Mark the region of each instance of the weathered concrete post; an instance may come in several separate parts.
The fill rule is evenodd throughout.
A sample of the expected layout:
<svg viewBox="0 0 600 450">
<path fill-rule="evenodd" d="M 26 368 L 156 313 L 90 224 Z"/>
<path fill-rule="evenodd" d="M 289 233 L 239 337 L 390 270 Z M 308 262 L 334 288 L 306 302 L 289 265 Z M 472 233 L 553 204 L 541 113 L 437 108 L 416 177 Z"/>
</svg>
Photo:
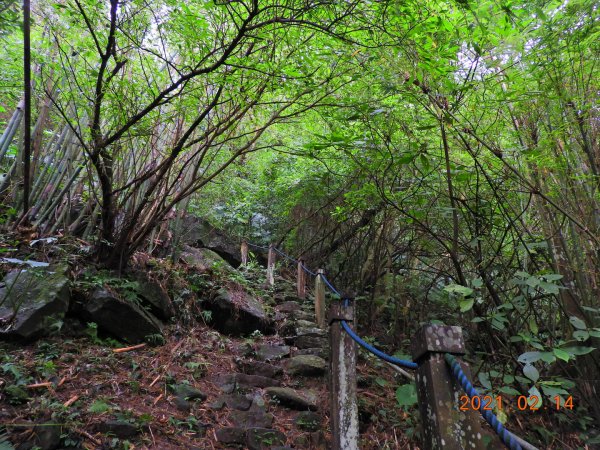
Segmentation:
<svg viewBox="0 0 600 450">
<path fill-rule="evenodd" d="M 268 255 L 267 272 L 267 281 L 272 287 L 274 284 L 274 275 L 275 257 L 275 253 L 274 249 L 273 244 L 270 244 L 269 247 Z"/>
<path fill-rule="evenodd" d="M 419 364 L 416 376 L 418 400 L 423 426 L 422 448 L 426 450 L 444 449 L 449 450 L 483 450 L 485 447 L 482 440 L 479 412 L 469 406 L 466 411 L 460 411 L 460 398 L 464 393 L 452 373 L 444 358 L 444 354 L 465 355 L 465 350 L 461 327 L 438 325 L 425 325 L 417 332 L 411 346 L 413 359 Z M 461 361 L 461 367 L 469 377 L 468 366 Z"/>
<path fill-rule="evenodd" d="M 332 450 L 358 450 L 358 408 L 356 394 L 356 346 L 354 340 L 343 330 L 340 320 L 351 322 L 354 318 L 354 310 L 351 300 L 348 307 L 343 307 L 341 302 L 336 301 L 331 304 L 329 319 L 329 332 L 331 353 L 330 358 L 330 382 L 331 428 L 333 440 L 332 445 Z"/>
<path fill-rule="evenodd" d="M 325 328 L 326 323 L 325 316 L 325 284 L 323 280 L 324 273 L 324 269 L 317 269 L 317 276 L 315 280 L 315 313 L 316 321 L 317 325 L 321 328 Z"/>
<path fill-rule="evenodd" d="M 242 266 L 246 266 L 247 265 L 248 255 L 248 246 L 247 241 L 243 240 L 241 244 L 241 262 Z"/>
<path fill-rule="evenodd" d="M 305 299 L 306 295 L 306 274 L 303 268 L 304 264 L 304 259 L 300 258 L 297 265 L 297 294 L 299 299 Z"/>
</svg>

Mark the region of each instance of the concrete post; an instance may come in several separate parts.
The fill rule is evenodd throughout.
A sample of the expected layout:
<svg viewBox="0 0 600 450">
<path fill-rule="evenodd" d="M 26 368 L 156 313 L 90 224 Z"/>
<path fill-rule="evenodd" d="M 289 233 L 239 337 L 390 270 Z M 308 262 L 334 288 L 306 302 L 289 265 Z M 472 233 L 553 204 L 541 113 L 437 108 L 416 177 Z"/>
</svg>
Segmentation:
<svg viewBox="0 0 600 450">
<path fill-rule="evenodd" d="M 460 398 L 465 394 L 456 380 L 444 358 L 444 354 L 465 355 L 465 350 L 461 327 L 438 325 L 425 325 L 417 332 L 411 346 L 413 359 L 419 364 L 416 375 L 418 400 L 423 426 L 422 449 L 427 450 L 441 449 L 448 450 L 485 450 L 482 439 L 480 412 L 470 408 L 465 411 L 460 411 L 461 402 Z M 470 376 L 468 366 L 461 361 L 461 366 L 467 376 Z"/>
<path fill-rule="evenodd" d="M 326 323 L 325 312 L 325 284 L 323 280 L 324 273 L 324 269 L 317 269 L 317 276 L 315 280 L 315 316 L 317 325 L 321 328 L 325 328 Z"/>
<path fill-rule="evenodd" d="M 354 309 L 352 303 L 347 307 L 343 307 L 339 301 L 334 301 L 330 309 L 329 324 L 330 328 L 329 332 L 331 353 L 330 358 L 330 378 L 331 410 L 330 414 L 332 437 L 332 450 L 358 450 L 358 439 L 359 435 L 358 422 L 358 408 L 356 394 L 356 346 L 354 341 L 342 328 L 340 320 L 353 321 L 354 317 Z"/>
<path fill-rule="evenodd" d="M 275 257 L 275 253 L 274 249 L 273 244 L 270 244 L 269 247 L 268 255 L 267 272 L 267 281 L 269 285 L 273 286 L 274 284 L 274 275 Z"/>
<path fill-rule="evenodd" d="M 303 268 L 304 264 L 304 259 L 300 258 L 297 265 L 297 294 L 299 299 L 305 299 L 306 295 L 306 273 Z"/>
</svg>

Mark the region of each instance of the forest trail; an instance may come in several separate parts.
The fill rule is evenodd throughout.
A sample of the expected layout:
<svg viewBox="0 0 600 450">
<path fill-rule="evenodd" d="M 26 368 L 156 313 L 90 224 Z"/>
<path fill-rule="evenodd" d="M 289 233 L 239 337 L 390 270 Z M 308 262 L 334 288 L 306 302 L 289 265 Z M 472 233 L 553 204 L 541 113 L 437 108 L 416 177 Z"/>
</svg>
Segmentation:
<svg viewBox="0 0 600 450">
<path fill-rule="evenodd" d="M 326 382 L 328 347 L 326 332 L 316 326 L 312 292 L 300 300 L 290 273 L 283 267 L 277 271 L 274 287 L 267 284 L 264 269 L 256 266 L 234 270 L 254 291 L 275 325 L 272 334 L 255 332 L 239 337 L 223 334 L 200 322 L 190 325 L 180 320 L 164 329 L 164 344 L 157 346 L 132 346 L 121 352 L 123 344 L 108 337 L 92 324 L 78 336 L 64 328 L 61 334 L 24 345 L 4 343 L 0 383 L 7 394 L 0 400 L 0 419 L 14 448 L 23 450 L 37 446 L 46 450 L 70 448 L 224 449 L 228 448 L 271 449 L 325 449 L 330 447 L 329 398 Z M 392 422 L 398 427 L 402 417 L 379 417 L 381 412 L 395 409 L 393 390 L 397 383 L 392 372 L 363 363 L 359 367 L 361 429 L 366 440 L 385 443 Z M 397 428 L 394 439 L 408 445 L 408 438 Z M 410 430 L 415 423 L 408 420 L 404 428 Z"/>
</svg>

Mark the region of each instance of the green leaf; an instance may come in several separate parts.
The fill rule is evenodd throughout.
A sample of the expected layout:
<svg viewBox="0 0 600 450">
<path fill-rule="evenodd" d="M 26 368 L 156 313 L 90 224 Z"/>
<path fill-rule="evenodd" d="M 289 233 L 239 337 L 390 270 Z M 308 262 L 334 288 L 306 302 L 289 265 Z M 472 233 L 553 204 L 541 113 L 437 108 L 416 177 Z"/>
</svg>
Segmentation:
<svg viewBox="0 0 600 450">
<path fill-rule="evenodd" d="M 375 379 L 375 383 L 382 387 L 385 387 L 387 385 L 387 381 L 385 379 L 378 377 Z"/>
<path fill-rule="evenodd" d="M 539 373 L 537 369 L 531 364 L 526 364 L 523 368 L 523 374 L 532 381 L 534 382 L 534 383 L 538 381 L 539 377 Z"/>
<path fill-rule="evenodd" d="M 527 352 L 520 355 L 518 359 L 519 362 L 527 364 L 530 364 L 539 360 L 542 356 L 542 352 L 536 351 L 532 352 Z"/>
<path fill-rule="evenodd" d="M 584 321 L 579 318 L 575 316 L 571 316 L 569 319 L 569 322 L 576 328 L 580 330 L 584 330 L 588 328 L 587 327 Z"/>
<path fill-rule="evenodd" d="M 400 386 L 396 389 L 396 399 L 399 406 L 414 406 L 417 402 L 417 398 L 416 387 L 414 383 L 404 385 Z"/>
<path fill-rule="evenodd" d="M 578 330 L 573 333 L 573 338 L 579 341 L 584 341 L 588 339 L 590 335 L 590 332 L 583 330 Z"/>
<path fill-rule="evenodd" d="M 513 388 L 509 386 L 503 386 L 499 388 L 499 391 L 505 394 L 510 395 L 520 395 L 520 392 Z"/>
<path fill-rule="evenodd" d="M 492 388 L 491 382 L 490 382 L 488 373 L 484 372 L 480 372 L 478 375 L 478 378 L 482 386 L 488 390 L 491 390 Z"/>
<path fill-rule="evenodd" d="M 468 298 L 470 299 L 463 300 L 459 302 L 460 310 L 462 312 L 466 312 L 472 309 L 474 303 L 474 299 L 472 298 Z"/>
<path fill-rule="evenodd" d="M 568 362 L 570 358 L 570 356 L 568 353 L 563 350 L 559 349 L 553 349 L 553 352 L 556 357 L 566 362 Z"/>
<path fill-rule="evenodd" d="M 529 390 L 528 392 L 530 396 L 528 399 L 528 403 L 531 407 L 540 408 L 542 408 L 541 407 L 543 403 L 542 396 L 540 392 L 536 386 L 532 386 Z M 532 398 L 535 395 L 536 399 Z"/>
<path fill-rule="evenodd" d="M 444 290 L 451 293 L 457 293 L 462 295 L 466 297 L 470 295 L 474 292 L 471 288 L 464 286 L 456 284 L 450 284 L 445 287 Z"/>
<path fill-rule="evenodd" d="M 573 346 L 571 347 L 566 347 L 562 348 L 562 350 L 571 356 L 581 356 L 590 353 L 596 349 L 593 347 L 577 346 Z"/>
</svg>

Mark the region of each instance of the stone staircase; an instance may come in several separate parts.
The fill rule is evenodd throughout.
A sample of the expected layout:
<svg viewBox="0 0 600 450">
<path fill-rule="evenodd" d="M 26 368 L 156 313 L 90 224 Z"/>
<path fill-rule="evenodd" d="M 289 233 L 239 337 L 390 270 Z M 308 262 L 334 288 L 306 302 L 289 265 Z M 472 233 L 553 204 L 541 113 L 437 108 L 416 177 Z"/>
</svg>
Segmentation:
<svg viewBox="0 0 600 450">
<path fill-rule="evenodd" d="M 236 362 L 238 373 L 220 374 L 213 382 L 223 391 L 209 407 L 225 412 L 223 423 L 216 427 L 216 439 L 227 448 L 270 449 L 327 449 L 325 417 L 329 401 L 326 386 L 328 343 L 326 330 L 320 329 L 314 321 L 314 306 L 309 294 L 305 300 L 297 298 L 294 285 L 281 277 L 277 277 L 272 296 L 276 334 L 262 339 L 260 343 L 246 344 Z M 273 428 L 274 415 L 286 417 L 285 427 Z M 292 442 L 291 446 L 285 446 L 286 442 Z"/>
</svg>

